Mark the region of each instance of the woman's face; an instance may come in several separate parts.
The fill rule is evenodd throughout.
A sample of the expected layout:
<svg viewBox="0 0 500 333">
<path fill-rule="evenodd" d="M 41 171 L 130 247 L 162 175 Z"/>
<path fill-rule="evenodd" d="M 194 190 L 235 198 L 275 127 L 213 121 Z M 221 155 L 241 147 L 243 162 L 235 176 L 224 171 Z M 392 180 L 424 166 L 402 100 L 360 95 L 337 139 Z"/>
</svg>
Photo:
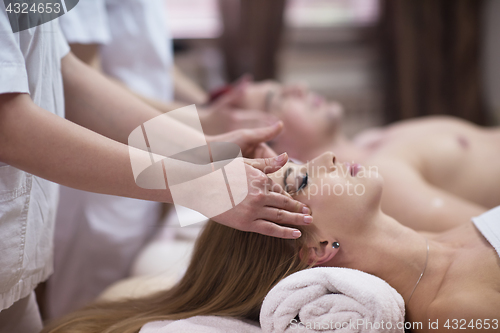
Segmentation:
<svg viewBox="0 0 500 333">
<path fill-rule="evenodd" d="M 342 163 L 337 161 L 333 153 L 328 152 L 321 155 L 307 163 L 302 165 L 289 162 L 277 172 L 270 175 L 272 179 L 280 184 L 296 199 L 308 205 L 311 209 L 314 220 L 312 225 L 314 232 L 327 239 L 337 238 L 343 229 L 347 232 L 361 223 L 365 223 L 372 216 L 380 210 L 380 202 L 383 182 L 382 178 L 378 173 L 376 167 L 367 167 L 356 164 Z"/>
<path fill-rule="evenodd" d="M 250 83 L 246 88 L 242 104 L 242 108 L 263 110 L 277 117 L 284 122 L 284 131 L 273 143 L 273 148 L 277 151 L 287 151 L 301 158 L 301 152 L 312 147 L 320 147 L 330 142 L 333 137 L 338 133 L 341 119 L 343 112 L 342 107 L 337 103 L 328 102 L 322 97 L 299 85 L 282 85 L 272 81 L 265 81 L 261 83 Z"/>
</svg>

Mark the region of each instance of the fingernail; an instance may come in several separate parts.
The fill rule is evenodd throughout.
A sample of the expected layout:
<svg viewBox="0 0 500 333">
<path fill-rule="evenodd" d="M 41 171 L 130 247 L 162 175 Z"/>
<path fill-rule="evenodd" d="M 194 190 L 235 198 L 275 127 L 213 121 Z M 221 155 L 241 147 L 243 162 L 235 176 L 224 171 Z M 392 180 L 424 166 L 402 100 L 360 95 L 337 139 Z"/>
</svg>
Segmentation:
<svg viewBox="0 0 500 333">
<path fill-rule="evenodd" d="M 302 213 L 304 214 L 308 214 L 309 215 L 311 211 L 310 210 L 308 207 L 304 206 L 302 209 Z"/>
<path fill-rule="evenodd" d="M 313 217 L 309 215 L 305 216 L 304 217 L 304 223 L 308 224 L 312 223 L 313 219 Z"/>
<path fill-rule="evenodd" d="M 292 232 L 292 236 L 295 238 L 297 238 L 301 237 L 301 232 L 299 230 L 295 230 Z"/>
<path fill-rule="evenodd" d="M 276 157 L 276 161 L 280 163 L 283 162 L 287 160 L 287 153 L 282 153 L 282 154 Z"/>
</svg>

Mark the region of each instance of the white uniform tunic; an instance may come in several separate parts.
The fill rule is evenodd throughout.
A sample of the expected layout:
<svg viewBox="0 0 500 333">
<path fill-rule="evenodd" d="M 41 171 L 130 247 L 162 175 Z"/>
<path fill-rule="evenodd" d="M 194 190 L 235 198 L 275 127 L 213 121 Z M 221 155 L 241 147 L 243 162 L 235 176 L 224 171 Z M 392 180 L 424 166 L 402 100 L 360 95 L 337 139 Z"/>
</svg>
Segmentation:
<svg viewBox="0 0 500 333">
<path fill-rule="evenodd" d="M 29 295 L 38 283 L 45 280 L 52 273 L 52 246 L 54 222 L 59 190 L 57 185 L 0 162 L 0 310 L 8 308 L 16 301 Z M 62 57 L 68 53 L 69 49 L 60 31 L 57 19 L 24 31 L 13 33 L 11 29 L 3 0 L 0 4 L 0 93 L 28 93 L 36 105 L 62 117 L 64 116 L 64 100 L 62 79 L 60 69 Z"/>
<path fill-rule="evenodd" d="M 127 276 L 132 262 L 138 252 L 154 233 L 161 211 L 161 204 L 157 203 L 92 193 L 61 187 L 61 200 L 56 222 L 55 257 L 55 271 L 48 284 L 47 293 L 48 302 L 47 307 L 49 317 L 55 318 L 67 313 L 93 300 L 110 284 Z M 100 54 L 103 70 L 107 75 L 117 78 L 133 90 L 146 96 L 168 102 L 172 97 L 173 91 L 171 78 L 169 74 L 172 64 L 172 51 L 171 40 L 166 30 L 163 0 L 86 0 L 81 2 L 73 10 L 61 18 L 61 27 L 69 43 L 100 44 Z"/>
</svg>

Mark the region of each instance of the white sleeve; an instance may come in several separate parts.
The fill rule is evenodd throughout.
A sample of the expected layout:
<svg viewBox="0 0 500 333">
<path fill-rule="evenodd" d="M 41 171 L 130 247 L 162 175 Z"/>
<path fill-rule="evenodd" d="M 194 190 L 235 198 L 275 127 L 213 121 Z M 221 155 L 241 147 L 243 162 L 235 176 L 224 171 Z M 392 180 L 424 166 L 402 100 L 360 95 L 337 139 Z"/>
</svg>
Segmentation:
<svg viewBox="0 0 500 333">
<path fill-rule="evenodd" d="M 5 93 L 29 93 L 29 89 L 28 78 L 26 70 L 25 60 L 20 48 L 19 33 L 13 33 L 9 21 L 5 7 L 4 1 L 0 1 L 0 84 L 0 94 Z"/>
<path fill-rule="evenodd" d="M 107 44 L 111 38 L 105 3 L 104 0 L 86 0 L 78 2 L 77 6 L 67 13 L 59 18 L 61 28 L 65 36 L 68 43 L 93 44 Z"/>
<path fill-rule="evenodd" d="M 66 39 L 63 33 L 61 28 L 59 28 L 58 31 L 58 51 L 61 59 L 70 52 L 70 48 Z"/>
</svg>

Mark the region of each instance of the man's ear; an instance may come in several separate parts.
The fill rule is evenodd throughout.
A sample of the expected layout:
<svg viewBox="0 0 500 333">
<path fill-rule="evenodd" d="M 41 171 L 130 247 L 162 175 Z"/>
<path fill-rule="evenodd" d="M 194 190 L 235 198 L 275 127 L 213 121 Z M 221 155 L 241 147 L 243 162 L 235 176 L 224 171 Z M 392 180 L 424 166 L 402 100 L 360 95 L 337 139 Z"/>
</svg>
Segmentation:
<svg viewBox="0 0 500 333">
<path fill-rule="evenodd" d="M 325 240 L 319 243 L 307 244 L 305 248 L 300 253 L 302 260 L 302 256 L 307 255 L 307 263 L 310 265 L 319 266 L 323 265 L 333 259 L 335 255 L 339 252 L 339 248 L 334 248 L 332 245 L 333 241 L 331 242 Z"/>
</svg>

